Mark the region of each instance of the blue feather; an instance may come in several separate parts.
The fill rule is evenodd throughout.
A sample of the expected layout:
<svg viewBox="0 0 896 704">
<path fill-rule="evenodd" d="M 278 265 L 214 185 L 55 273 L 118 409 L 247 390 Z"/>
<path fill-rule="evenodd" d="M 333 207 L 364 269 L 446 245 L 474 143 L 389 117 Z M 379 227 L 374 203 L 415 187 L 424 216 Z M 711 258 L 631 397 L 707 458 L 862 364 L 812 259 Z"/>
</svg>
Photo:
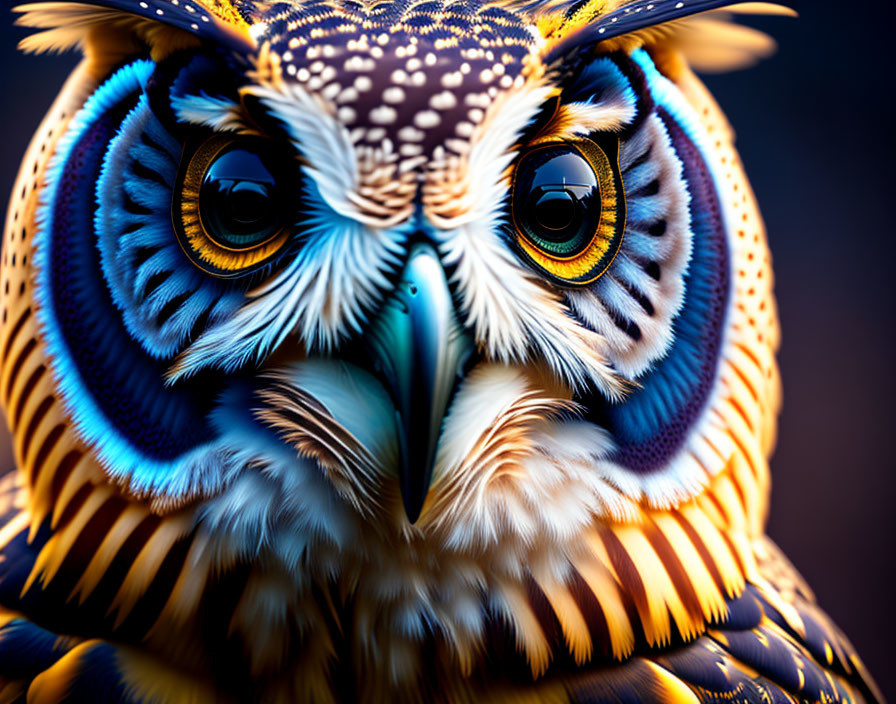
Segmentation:
<svg viewBox="0 0 896 704">
<path fill-rule="evenodd" d="M 127 482 L 137 491 L 152 491 L 157 497 L 181 497 L 216 486 L 222 472 L 220 451 L 206 417 L 217 393 L 217 384 L 199 381 L 169 389 L 164 382 L 166 366 L 135 344 L 114 305 L 115 286 L 108 287 L 96 274 L 100 267 L 95 228 L 125 223 L 133 226 L 147 219 L 119 210 L 97 224 L 91 207 L 109 142 L 128 132 L 127 117 L 140 102 L 155 65 L 149 61 L 137 61 L 118 70 L 88 99 L 61 140 L 47 179 L 46 199 L 39 213 L 40 226 L 35 236 L 38 277 L 39 318 L 65 402 L 84 438 L 95 446 L 101 462 L 114 477 Z M 133 232 L 125 244 L 152 247 L 164 240 L 168 246 L 149 258 L 158 271 L 189 267 L 171 237 L 170 222 L 164 227 L 171 197 L 159 211 L 164 190 L 161 184 L 134 195 L 150 211 L 149 226 Z M 113 282 L 116 268 L 133 263 L 129 260 L 107 261 L 106 271 Z M 174 142 L 155 129 L 152 142 L 174 149 Z M 177 295 L 184 287 L 159 290 L 158 297 Z M 189 316 L 174 321 L 186 329 L 196 318 Z M 207 304 L 211 297 L 207 294 L 196 301 Z"/>
<path fill-rule="evenodd" d="M 657 70 L 646 52 L 638 49 L 632 57 L 643 75 L 653 100 L 684 166 L 684 177 L 691 195 L 690 213 L 694 241 L 693 252 L 685 280 L 685 301 L 674 322 L 675 339 L 667 354 L 639 379 L 640 388 L 632 392 L 623 404 L 603 406 L 594 417 L 612 432 L 618 447 L 613 460 L 635 471 L 646 472 L 665 466 L 678 451 L 705 407 L 717 373 L 730 288 L 730 277 L 725 229 L 714 183 L 716 177 L 706 156 L 709 152 L 695 115 L 679 94 Z M 650 197 L 632 199 L 630 218 L 650 221 Z"/>
<path fill-rule="evenodd" d="M 12 679 L 31 679 L 40 672 L 50 667 L 71 648 L 71 642 L 24 619 L 15 619 L 0 628 L 0 676 Z"/>
</svg>

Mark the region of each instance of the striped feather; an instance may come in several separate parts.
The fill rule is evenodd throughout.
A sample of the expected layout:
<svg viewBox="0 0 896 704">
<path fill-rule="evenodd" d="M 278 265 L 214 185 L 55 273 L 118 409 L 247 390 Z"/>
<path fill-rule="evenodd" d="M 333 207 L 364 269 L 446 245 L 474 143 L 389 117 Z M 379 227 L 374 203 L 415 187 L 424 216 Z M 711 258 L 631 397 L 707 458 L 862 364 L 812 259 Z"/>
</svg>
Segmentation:
<svg viewBox="0 0 896 704">
<path fill-rule="evenodd" d="M 125 542 L 130 538 L 137 527 L 147 519 L 148 513 L 145 507 L 135 504 L 131 504 L 124 509 L 106 531 L 101 543 L 91 558 L 71 593 L 70 600 L 77 596 L 79 604 L 83 604 L 97 586 L 104 576 Z"/>
<path fill-rule="evenodd" d="M 226 694 L 216 692 L 206 684 L 186 677 L 175 669 L 132 649 L 97 640 L 91 640 L 77 645 L 33 677 L 27 687 L 28 702 L 35 704 L 73 704 L 77 702 L 106 702 L 110 704 L 138 704 L 148 702 L 159 704 L 175 704 L 179 702 L 198 704 L 233 701 Z"/>
</svg>

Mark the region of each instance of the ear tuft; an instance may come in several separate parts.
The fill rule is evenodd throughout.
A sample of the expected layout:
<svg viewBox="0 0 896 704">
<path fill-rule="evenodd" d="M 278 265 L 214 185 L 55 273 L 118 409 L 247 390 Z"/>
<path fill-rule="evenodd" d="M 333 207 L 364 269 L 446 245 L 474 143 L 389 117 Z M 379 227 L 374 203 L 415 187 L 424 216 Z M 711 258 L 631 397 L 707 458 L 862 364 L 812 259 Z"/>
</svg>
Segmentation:
<svg viewBox="0 0 896 704">
<path fill-rule="evenodd" d="M 227 0 L 74 0 L 64 2 L 42 2 L 20 5 L 13 10 L 21 15 L 17 20 L 18 25 L 44 30 L 24 39 L 20 44 L 21 49 L 28 52 L 62 52 L 76 47 L 84 50 L 97 29 L 105 33 L 134 35 L 156 50 L 156 46 L 177 47 L 204 40 L 245 53 L 256 48 L 249 32 L 249 20 Z"/>
<path fill-rule="evenodd" d="M 567 0 L 550 3 L 545 11 L 539 13 L 538 24 L 546 38 L 542 54 L 544 63 L 548 65 L 569 54 L 591 48 L 613 39 L 634 38 L 649 36 L 672 36 L 678 24 L 670 26 L 666 24 L 694 15 L 724 8 L 734 11 L 762 14 L 796 14 L 787 7 L 777 3 L 751 2 L 745 3 L 734 0 L 635 0 L 621 3 L 610 0 Z M 757 38 L 752 37 L 754 45 Z M 765 43 L 763 50 L 769 47 Z"/>
</svg>

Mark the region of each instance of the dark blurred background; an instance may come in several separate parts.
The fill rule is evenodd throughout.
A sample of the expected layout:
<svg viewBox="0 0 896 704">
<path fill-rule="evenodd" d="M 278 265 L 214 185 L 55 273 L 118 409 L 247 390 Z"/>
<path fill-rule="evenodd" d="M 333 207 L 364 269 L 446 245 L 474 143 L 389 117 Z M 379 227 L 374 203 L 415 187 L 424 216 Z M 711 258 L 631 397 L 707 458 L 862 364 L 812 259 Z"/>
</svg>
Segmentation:
<svg viewBox="0 0 896 704">
<path fill-rule="evenodd" d="M 894 537 L 893 506 L 896 489 L 896 384 L 893 268 L 896 212 L 891 60 L 894 5 L 886 0 L 846 3 L 829 0 L 803 0 L 800 20 L 780 18 L 751 19 L 749 23 L 772 33 L 780 43 L 779 54 L 754 69 L 705 79 L 736 128 L 739 147 L 767 222 L 775 262 L 784 340 L 780 356 L 785 394 L 778 449 L 773 460 L 774 492 L 769 532 L 808 579 L 824 607 L 851 638 L 886 694 L 896 698 L 896 595 L 893 588 Z M 25 57 L 14 48 L 23 31 L 12 27 L 10 17 L 0 23 L 2 61 L 0 127 L 0 193 L 7 197 L 29 138 L 75 61 L 74 57 Z M 12 463 L 5 432 L 0 431 L 0 464 Z"/>
</svg>

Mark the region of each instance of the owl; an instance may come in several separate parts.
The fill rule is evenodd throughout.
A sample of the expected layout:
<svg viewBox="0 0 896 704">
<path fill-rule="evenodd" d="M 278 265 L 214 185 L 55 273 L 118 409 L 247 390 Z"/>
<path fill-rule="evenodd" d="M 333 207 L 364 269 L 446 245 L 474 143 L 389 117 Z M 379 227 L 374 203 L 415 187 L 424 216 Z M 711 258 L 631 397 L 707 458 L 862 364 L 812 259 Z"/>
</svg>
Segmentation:
<svg viewBox="0 0 896 704">
<path fill-rule="evenodd" d="M 26 51 L 80 50 L 84 55 L 35 135 L 13 192 L 3 244 L 0 396 L 13 437 L 17 468 L 0 486 L 0 701 L 160 704 L 222 702 L 676 702 L 882 702 L 854 650 L 764 531 L 779 396 L 777 319 L 765 232 L 724 116 L 693 71 L 741 66 L 768 52 L 771 40 L 734 22 L 734 12 L 789 13 L 781 6 L 693 0 L 78 0 L 17 7 Z"/>
</svg>

